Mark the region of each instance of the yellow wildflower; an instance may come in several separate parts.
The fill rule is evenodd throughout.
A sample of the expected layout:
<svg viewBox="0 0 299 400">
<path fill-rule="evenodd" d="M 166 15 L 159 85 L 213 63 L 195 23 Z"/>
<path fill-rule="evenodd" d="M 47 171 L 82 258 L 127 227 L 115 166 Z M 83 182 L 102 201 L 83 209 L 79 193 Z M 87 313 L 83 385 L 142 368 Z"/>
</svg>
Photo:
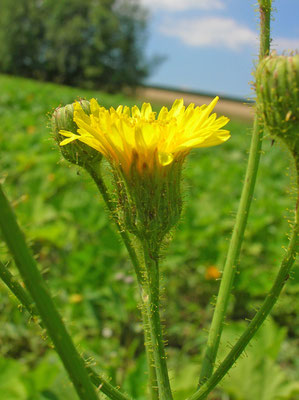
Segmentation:
<svg viewBox="0 0 299 400">
<path fill-rule="evenodd" d="M 205 276 L 205 278 L 208 280 L 215 280 L 221 277 L 221 273 L 217 267 L 212 265 L 206 269 Z"/>
<path fill-rule="evenodd" d="M 120 106 L 116 109 L 112 108 L 108 110 L 100 106 L 94 98 L 90 102 L 90 113 L 85 112 L 80 103 L 75 102 L 73 119 L 78 128 L 77 132 L 60 129 L 59 134 L 68 137 L 59 144 L 63 146 L 76 140 L 84 143 L 104 155 L 111 164 L 118 201 L 118 215 L 125 228 L 135 235 L 151 249 L 152 255 L 156 252 L 168 232 L 175 226 L 181 214 L 182 204 L 180 187 L 182 166 L 185 158 L 192 148 L 215 146 L 227 140 L 230 136 L 229 131 L 221 129 L 228 122 L 228 118 L 224 117 L 216 118 L 216 114 L 210 114 L 218 100 L 218 96 L 207 106 L 196 107 L 192 104 L 185 108 L 182 100 L 176 100 L 170 110 L 163 106 L 157 117 L 150 104 L 144 103 L 140 110 L 136 105 L 131 110 L 127 107 Z"/>
<path fill-rule="evenodd" d="M 186 109 L 182 99 L 176 100 L 170 110 L 163 106 L 157 117 L 149 103 L 143 103 L 141 110 L 136 106 L 131 108 L 120 106 L 116 109 L 112 107 L 108 110 L 100 106 L 94 98 L 90 102 L 91 115 L 87 115 L 79 102 L 75 102 L 74 121 L 78 127 L 77 133 L 61 130 L 60 134 L 68 137 L 59 144 L 63 146 L 75 140 L 79 140 L 103 154 L 112 164 L 118 165 L 127 175 L 133 163 L 136 163 L 136 168 L 140 172 L 145 168 L 152 171 L 154 167 L 167 166 L 175 160 L 184 158 L 192 148 L 215 146 L 224 142 L 230 137 L 229 131 L 221 129 L 230 120 L 225 117 L 216 118 L 216 114 L 210 115 L 218 100 L 218 96 L 207 106 L 196 107 L 191 103 Z"/>
</svg>

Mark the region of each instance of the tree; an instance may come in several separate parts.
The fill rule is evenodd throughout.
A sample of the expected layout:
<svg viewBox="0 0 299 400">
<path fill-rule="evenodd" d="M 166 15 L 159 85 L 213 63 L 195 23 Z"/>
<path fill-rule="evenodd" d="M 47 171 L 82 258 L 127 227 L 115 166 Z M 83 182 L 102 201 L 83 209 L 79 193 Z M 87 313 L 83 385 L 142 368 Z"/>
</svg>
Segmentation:
<svg viewBox="0 0 299 400">
<path fill-rule="evenodd" d="M 99 87 L 110 90 L 118 90 L 125 86 L 136 86 L 148 75 L 153 63 L 144 59 L 144 48 L 147 18 L 146 11 L 134 0 L 69 0 L 19 0 L 15 4 L 8 0 L 1 0 L 2 4 L 0 18 L 0 72 L 20 75 L 72 85 L 88 87 Z"/>
</svg>

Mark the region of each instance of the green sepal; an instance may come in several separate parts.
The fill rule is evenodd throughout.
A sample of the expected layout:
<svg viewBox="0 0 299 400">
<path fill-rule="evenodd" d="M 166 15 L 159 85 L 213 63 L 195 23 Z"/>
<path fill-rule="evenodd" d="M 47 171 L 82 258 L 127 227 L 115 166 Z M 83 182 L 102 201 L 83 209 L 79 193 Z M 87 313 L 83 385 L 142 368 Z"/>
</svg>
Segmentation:
<svg viewBox="0 0 299 400">
<path fill-rule="evenodd" d="M 144 164 L 141 172 L 138 168 L 137 158 L 132 163 L 129 173 L 124 173 L 119 167 L 114 170 L 119 171 L 115 176 L 115 182 L 117 182 L 119 205 L 118 209 L 124 227 L 140 239 L 141 242 L 146 242 L 148 246 L 153 252 L 157 252 L 161 245 L 164 238 L 177 223 L 180 217 L 182 209 L 181 186 L 181 175 L 182 167 L 185 156 L 181 156 L 168 165 L 165 166 L 157 165 L 150 169 Z"/>
</svg>

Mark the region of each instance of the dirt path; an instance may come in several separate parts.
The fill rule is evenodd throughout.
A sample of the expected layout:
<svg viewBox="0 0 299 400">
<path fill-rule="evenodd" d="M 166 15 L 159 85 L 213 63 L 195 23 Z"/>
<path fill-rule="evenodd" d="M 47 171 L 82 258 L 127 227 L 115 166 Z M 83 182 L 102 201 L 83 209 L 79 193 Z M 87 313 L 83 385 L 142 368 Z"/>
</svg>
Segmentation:
<svg viewBox="0 0 299 400">
<path fill-rule="evenodd" d="M 185 104 L 194 103 L 197 105 L 208 104 L 214 97 L 205 96 L 189 93 L 170 91 L 162 89 L 142 87 L 143 88 L 138 88 L 137 93 L 136 92 L 137 97 L 145 101 L 154 102 L 163 104 L 167 104 L 172 103 L 175 99 L 184 98 Z M 228 116 L 243 120 L 249 121 L 253 121 L 253 108 L 252 104 L 248 104 L 233 100 L 224 99 L 220 99 L 214 110 L 219 114 Z"/>
</svg>

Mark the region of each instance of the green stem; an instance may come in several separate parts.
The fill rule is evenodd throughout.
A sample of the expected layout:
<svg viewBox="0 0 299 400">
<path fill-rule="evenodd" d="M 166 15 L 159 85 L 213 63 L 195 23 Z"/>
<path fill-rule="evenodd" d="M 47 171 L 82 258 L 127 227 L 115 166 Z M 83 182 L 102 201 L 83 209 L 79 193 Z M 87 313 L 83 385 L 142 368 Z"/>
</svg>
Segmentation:
<svg viewBox="0 0 299 400">
<path fill-rule="evenodd" d="M 141 265 L 135 250 L 127 233 L 122 227 L 118 219 L 116 206 L 110 196 L 107 188 L 101 176 L 100 166 L 92 165 L 87 165 L 85 167 L 94 181 L 100 192 L 121 237 L 125 245 L 133 265 L 136 274 L 142 301 L 142 288 L 145 284 L 145 270 Z M 157 389 L 158 387 L 157 379 L 151 347 L 151 336 L 149 328 L 149 317 L 146 308 L 142 305 L 142 319 L 144 330 L 145 342 L 145 346 L 149 377 L 149 388 L 151 400 L 158 400 L 159 398 Z"/>
<path fill-rule="evenodd" d="M 11 273 L 7 267 L 0 261 L 0 277 L 2 280 L 10 290 L 30 314 L 35 320 L 35 318 L 39 319 L 39 317 L 34 303 L 32 299 L 24 289 L 18 282 L 16 278 Z M 43 326 L 40 327 L 44 328 Z"/>
<path fill-rule="evenodd" d="M 92 368 L 88 367 L 87 368 L 86 368 L 89 373 L 92 383 L 96 386 L 97 386 L 98 390 L 102 392 L 112 400 L 131 400 L 131 397 L 128 396 L 122 393 L 101 376 L 96 373 Z"/>
<path fill-rule="evenodd" d="M 201 400 L 206 399 L 207 396 L 226 374 L 236 361 L 267 317 L 275 304 L 284 286 L 289 277 L 290 270 L 295 261 L 299 243 L 298 205 L 299 201 L 299 195 L 295 211 L 295 219 L 291 237 L 287 251 L 284 257 L 274 283 L 271 289 L 267 295 L 261 307 L 252 320 L 245 331 L 233 347 L 229 353 L 211 377 L 202 385 L 198 391 L 186 400 Z M 298 172 L 297 170 L 298 188 L 298 194 L 299 192 L 299 185 Z"/>
<path fill-rule="evenodd" d="M 160 304 L 160 300 L 159 298 L 160 294 L 159 283 L 160 279 L 159 272 L 158 257 L 153 255 L 145 244 L 144 249 L 144 256 L 148 279 L 148 284 L 143 287 L 143 301 L 147 311 L 150 331 L 153 355 L 156 369 L 156 373 L 159 391 L 159 400 L 173 400 L 169 379 L 165 353 L 159 308 Z"/>
<path fill-rule="evenodd" d="M 94 181 L 98 188 L 109 211 L 112 218 L 125 245 L 131 259 L 135 272 L 137 276 L 138 282 L 142 282 L 143 280 L 142 272 L 138 258 L 136 253 L 133 247 L 130 239 L 126 231 L 122 227 L 118 219 L 117 213 L 117 209 L 114 203 L 109 194 L 106 186 L 101 176 L 100 165 L 96 168 L 96 165 L 86 165 L 85 167 Z"/>
<path fill-rule="evenodd" d="M 11 291 L 25 308 L 34 319 L 37 320 L 41 328 L 45 328 L 40 320 L 38 312 L 34 303 L 29 295 L 24 288 L 20 285 L 16 279 L 4 265 L 0 260 L 0 277 Z M 129 397 L 121 393 L 102 377 L 95 372 L 92 368 L 86 367 L 90 376 L 91 381 L 105 394 L 112 400 L 129 400 Z"/>
<path fill-rule="evenodd" d="M 272 0 L 258 0 L 259 2 L 260 24 L 260 40 L 259 61 L 260 61 L 265 57 L 269 55 L 270 53 L 270 47 L 271 39 L 270 35 L 271 31 L 270 30 L 270 26 L 272 7 Z"/>
<path fill-rule="evenodd" d="M 202 364 L 202 368 L 200 376 L 199 385 L 206 381 L 212 374 L 218 350 L 223 327 L 223 323 L 226 312 L 235 274 L 236 264 L 238 260 L 246 226 L 253 195 L 259 165 L 263 134 L 258 115 L 255 118 L 252 138 L 246 174 L 232 236 L 222 277 L 211 326 L 208 337 L 207 344 Z M 261 30 L 260 35 L 261 39 L 260 44 L 260 60 L 269 53 L 270 43 L 270 26 L 271 4 L 271 0 L 260 0 L 260 12 Z"/>
<path fill-rule="evenodd" d="M 38 269 L 35 261 L 30 251 L 27 246 L 23 235 L 18 225 L 13 212 L 4 194 L 0 184 L 0 226 L 5 240 L 15 260 L 17 266 L 28 290 L 37 307 L 40 316 L 48 332 L 76 390 L 80 399 L 85 400 L 93 400 L 97 399 L 97 395 L 93 386 L 90 380 L 83 361 L 77 351 L 49 294 L 48 289 Z"/>
<path fill-rule="evenodd" d="M 145 306 L 142 300 L 142 313 L 144 332 L 144 336 L 146 353 L 148 369 L 149 383 L 149 394 L 151 400 L 159 400 L 158 385 L 157 377 L 153 355 L 153 352 L 151 342 L 151 334 L 149 324 L 148 310 Z M 140 291 L 142 299 L 142 288 Z"/>
</svg>

